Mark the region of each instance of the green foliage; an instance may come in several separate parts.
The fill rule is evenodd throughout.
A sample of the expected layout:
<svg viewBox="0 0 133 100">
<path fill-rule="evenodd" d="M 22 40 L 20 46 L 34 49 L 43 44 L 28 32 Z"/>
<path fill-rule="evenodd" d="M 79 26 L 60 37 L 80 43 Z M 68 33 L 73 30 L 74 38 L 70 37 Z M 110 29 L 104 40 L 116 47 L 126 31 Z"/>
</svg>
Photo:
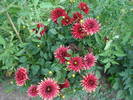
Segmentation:
<svg viewBox="0 0 133 100">
<path fill-rule="evenodd" d="M 5 79 L 5 75 L 8 74 L 6 77 L 11 77 L 15 71 L 18 66 L 23 66 L 29 69 L 29 73 L 31 81 L 27 83 L 27 86 L 32 83 L 33 84 L 38 82 L 45 77 L 54 77 L 58 81 L 62 83 L 67 76 L 72 84 L 70 88 L 62 90 L 65 95 L 66 99 L 73 97 L 79 97 L 78 100 L 83 100 L 83 97 L 89 95 L 92 100 L 117 100 L 121 99 L 126 100 L 131 100 L 133 95 L 133 36 L 133 32 L 132 28 L 133 24 L 132 6 L 133 2 L 129 0 L 82 0 L 89 5 L 91 9 L 89 15 L 84 17 L 93 17 L 99 20 L 102 27 L 100 32 L 92 36 L 90 36 L 82 40 L 75 39 L 71 36 L 70 31 L 67 30 L 72 27 L 63 27 L 56 25 L 51 21 L 50 16 L 50 11 L 54 8 L 58 7 L 65 8 L 71 12 L 77 11 L 77 5 L 80 0 L 75 0 L 76 2 L 72 3 L 68 0 L 2 0 L 0 3 L 0 76 L 2 80 L 1 81 Z M 75 44 L 77 48 L 81 48 L 78 52 L 74 51 L 69 51 L 69 53 L 74 54 L 83 55 L 87 53 L 88 48 L 92 48 L 94 53 L 97 58 L 97 63 L 96 68 L 92 68 L 91 71 L 96 73 L 99 78 L 104 81 L 104 84 L 110 85 L 112 89 L 111 90 L 108 86 L 104 86 L 100 80 L 100 85 L 96 92 L 92 94 L 88 94 L 82 90 L 81 92 L 82 87 L 78 87 L 79 81 L 80 79 L 78 74 L 74 72 L 67 73 L 64 65 L 58 63 L 58 62 L 54 57 L 53 52 L 62 44 L 64 45 Z M 34 32 L 31 31 L 39 21 L 44 24 L 49 26 L 48 32 L 39 41 Z M 20 41 L 7 16 L 8 12 L 23 42 Z M 112 93 L 113 97 L 108 94 L 115 92 L 117 94 L 113 94 Z M 72 77 L 72 74 L 76 74 L 75 78 Z M 59 100 L 62 98 L 57 97 L 57 100 Z M 49 71 L 52 71 L 52 74 L 49 74 Z M 104 90 L 103 87 L 107 87 Z"/>
</svg>

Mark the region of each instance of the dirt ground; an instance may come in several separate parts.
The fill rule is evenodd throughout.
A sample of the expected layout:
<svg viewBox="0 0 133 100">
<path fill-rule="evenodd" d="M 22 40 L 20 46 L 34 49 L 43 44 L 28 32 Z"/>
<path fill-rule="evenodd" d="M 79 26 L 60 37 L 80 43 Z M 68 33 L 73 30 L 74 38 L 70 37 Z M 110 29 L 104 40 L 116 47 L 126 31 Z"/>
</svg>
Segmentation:
<svg viewBox="0 0 133 100">
<path fill-rule="evenodd" d="M 24 94 L 20 93 L 19 90 L 14 91 L 10 93 L 6 93 L 3 88 L 1 84 L 0 86 L 0 100 L 30 100 L 30 98 Z"/>
<path fill-rule="evenodd" d="M 25 94 L 20 93 L 19 89 L 15 91 L 8 93 L 5 92 L 1 84 L 0 87 L 0 100 L 32 100 Z M 76 99 L 69 99 L 72 100 L 78 100 Z M 88 100 L 86 97 L 84 100 Z"/>
</svg>

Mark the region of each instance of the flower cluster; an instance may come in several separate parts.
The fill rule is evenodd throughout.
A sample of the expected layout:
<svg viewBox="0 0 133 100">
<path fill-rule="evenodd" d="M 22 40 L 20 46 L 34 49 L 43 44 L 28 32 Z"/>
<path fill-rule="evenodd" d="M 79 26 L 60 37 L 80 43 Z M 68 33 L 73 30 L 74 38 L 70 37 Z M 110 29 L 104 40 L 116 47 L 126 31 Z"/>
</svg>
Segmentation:
<svg viewBox="0 0 133 100">
<path fill-rule="evenodd" d="M 76 72 L 80 72 L 82 70 L 87 70 L 94 66 L 95 66 L 96 58 L 93 54 L 94 53 L 89 53 L 87 54 L 83 57 L 78 57 L 80 56 L 75 57 L 71 57 L 73 56 L 67 52 L 71 49 L 69 47 L 61 46 L 60 47 L 56 49 L 54 53 L 56 59 L 57 58 L 60 62 L 60 63 L 64 64 L 68 64 L 67 68 L 71 70 Z M 98 80 L 96 76 L 92 74 L 88 74 L 87 76 L 84 76 L 83 80 L 81 82 L 82 85 L 85 90 L 89 92 L 95 91 L 96 88 L 98 84 Z M 66 87 L 70 85 L 71 84 L 67 84 L 67 80 L 65 84 L 66 86 Z M 62 88 L 64 85 L 64 83 L 62 87 L 62 84 L 61 83 L 60 88 Z M 65 55 L 70 55 L 68 56 Z M 69 57 L 69 61 L 68 59 Z"/>
<path fill-rule="evenodd" d="M 57 58 L 60 62 L 60 63 L 64 64 L 68 63 L 68 67 L 66 67 L 74 71 L 78 72 L 83 69 L 83 70 L 88 69 L 89 69 L 94 66 L 95 66 L 96 58 L 93 54 L 94 53 L 89 53 L 87 54 L 83 57 L 72 57 L 70 56 L 72 55 L 67 52 L 72 49 L 68 48 L 70 47 L 60 46 L 60 47 L 56 49 L 54 53 L 56 59 Z M 69 59 L 71 60 L 68 60 Z"/>
<path fill-rule="evenodd" d="M 55 8 L 55 9 L 51 11 L 51 18 L 54 23 L 58 24 L 58 18 L 62 17 L 61 23 L 63 26 L 67 26 L 72 24 L 71 32 L 73 37 L 77 39 L 82 39 L 86 37 L 87 36 L 92 35 L 99 31 L 100 29 L 100 25 L 98 21 L 96 19 L 92 18 L 88 18 L 84 19 L 84 16 L 79 12 L 74 12 L 72 15 L 74 16 L 70 17 L 69 14 L 64 9 L 60 8 Z M 88 14 L 90 10 L 90 9 L 86 3 L 82 2 L 80 2 L 78 6 L 78 8 L 86 14 Z"/>
<path fill-rule="evenodd" d="M 69 80 L 66 80 L 63 84 L 59 84 L 54 80 L 51 78 L 46 78 L 37 85 L 32 85 L 28 88 L 27 92 L 29 97 L 34 97 L 38 96 L 42 97 L 42 99 L 52 100 L 55 96 L 56 97 L 63 88 L 69 88 L 70 85 Z M 23 67 L 19 67 L 21 68 L 18 68 L 15 74 L 15 76 L 16 82 L 18 86 L 22 86 L 26 84 L 26 80 L 30 79 L 28 77 L 27 69 Z"/>
<path fill-rule="evenodd" d="M 54 51 L 54 56 L 60 63 L 65 65 L 69 72 L 72 71 L 79 73 L 82 78 L 82 79 L 79 85 L 81 85 L 85 91 L 86 90 L 87 92 L 91 92 L 95 91 L 98 85 L 98 79 L 94 74 L 90 73 L 89 73 L 85 76 L 80 74 L 81 71 L 84 70 L 88 70 L 92 67 L 95 66 L 96 58 L 91 51 L 91 54 L 90 52 L 86 54 L 83 56 L 73 56 L 73 54 L 68 51 L 73 51 L 70 46 L 64 46 L 62 45 Z M 71 32 L 73 37 L 77 39 L 82 39 L 89 35 L 93 35 L 94 34 L 100 30 L 100 25 L 98 21 L 96 19 L 92 18 L 88 18 L 84 19 L 84 17 L 82 13 L 78 12 L 74 12 L 72 15 L 72 17 L 69 16 L 68 12 L 61 8 L 55 8 L 55 9 L 51 11 L 51 16 L 50 14 L 52 21 L 56 24 L 57 24 L 61 23 L 63 27 L 64 26 L 72 25 Z M 27 92 L 28 96 L 33 97 L 39 96 L 42 97 L 43 100 L 52 100 L 57 96 L 58 96 L 62 89 L 71 87 L 71 83 L 67 77 L 64 83 L 58 83 L 60 82 L 53 80 L 55 79 L 45 77 L 43 81 L 42 79 L 38 84 L 31 85 L 28 89 Z M 26 80 L 27 82 L 29 80 L 28 73 L 27 69 L 23 67 L 19 67 L 21 68 L 18 68 L 15 74 L 15 76 L 16 82 L 18 86 L 22 86 L 26 84 Z M 47 30 L 47 26 L 41 23 L 40 23 L 32 30 L 40 37 L 41 37 L 45 34 Z M 77 7 L 78 8 L 85 14 L 87 14 L 90 12 L 90 8 L 89 7 L 86 3 L 82 2 L 81 1 Z M 60 22 L 59 22 L 58 18 L 62 18 Z"/>
</svg>

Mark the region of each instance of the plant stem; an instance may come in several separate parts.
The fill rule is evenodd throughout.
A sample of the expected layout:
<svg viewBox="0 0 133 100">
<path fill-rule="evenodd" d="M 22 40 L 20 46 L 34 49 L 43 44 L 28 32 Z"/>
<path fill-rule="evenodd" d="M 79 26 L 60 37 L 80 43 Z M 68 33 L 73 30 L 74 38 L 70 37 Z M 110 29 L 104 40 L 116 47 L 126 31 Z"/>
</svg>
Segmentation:
<svg viewBox="0 0 133 100">
<path fill-rule="evenodd" d="M 16 28 L 8 12 L 6 14 L 8 19 L 12 26 L 12 27 L 16 34 L 21 43 L 22 43 L 22 40 L 19 34 L 19 33 Z"/>
</svg>

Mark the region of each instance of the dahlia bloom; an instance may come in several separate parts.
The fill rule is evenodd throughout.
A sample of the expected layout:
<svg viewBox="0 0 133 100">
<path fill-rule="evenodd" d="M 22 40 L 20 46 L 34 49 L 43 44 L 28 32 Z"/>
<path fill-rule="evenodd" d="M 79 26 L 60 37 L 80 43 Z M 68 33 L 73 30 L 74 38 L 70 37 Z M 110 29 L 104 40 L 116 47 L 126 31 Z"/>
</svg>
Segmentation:
<svg viewBox="0 0 133 100">
<path fill-rule="evenodd" d="M 91 18 L 87 18 L 89 19 L 86 19 L 83 25 L 84 29 L 87 33 L 89 35 L 96 34 L 94 33 L 99 32 L 100 28 L 100 26 L 99 22 L 95 19 Z"/>
<path fill-rule="evenodd" d="M 34 28 L 33 31 L 35 31 L 36 35 L 38 33 L 41 28 L 40 35 L 42 36 L 46 33 L 47 29 L 47 26 L 43 25 L 45 24 L 40 23 L 39 24 L 38 23 L 36 27 L 38 28 Z"/>
<path fill-rule="evenodd" d="M 68 52 L 69 48 L 67 47 L 61 46 L 55 50 L 54 54 L 55 58 L 59 59 L 60 63 L 65 64 L 65 62 L 68 60 L 64 58 L 66 57 L 70 57 L 71 56 Z"/>
<path fill-rule="evenodd" d="M 62 16 L 66 16 L 67 14 L 65 10 L 61 8 L 55 8 L 55 9 L 51 11 L 51 18 L 53 22 L 57 24 L 57 19 Z"/>
<path fill-rule="evenodd" d="M 69 80 L 66 79 L 64 83 L 63 84 L 59 84 L 60 90 L 64 88 L 69 88 L 70 87 L 70 83 Z"/>
<path fill-rule="evenodd" d="M 28 94 L 29 97 L 34 97 L 38 96 L 38 92 L 37 87 L 36 85 L 32 85 L 28 88 L 28 92 L 27 90 Z"/>
<path fill-rule="evenodd" d="M 89 54 L 86 54 L 84 58 L 84 62 L 85 66 L 84 65 L 85 69 L 89 69 L 94 66 L 95 66 L 96 59 L 94 55 L 91 53 L 87 53 Z"/>
<path fill-rule="evenodd" d="M 95 91 L 98 85 L 98 79 L 95 75 L 91 74 L 86 75 L 88 76 L 84 76 L 82 82 L 81 80 L 81 84 L 86 91 L 91 93 L 91 92 Z"/>
<path fill-rule="evenodd" d="M 84 66 L 83 61 L 84 60 L 80 57 L 72 57 L 69 62 L 71 64 L 67 66 L 69 67 L 68 68 L 74 71 L 79 72 L 80 72 L 81 68 L 82 70 Z"/>
<path fill-rule="evenodd" d="M 71 32 L 73 37 L 77 39 L 82 39 L 87 35 L 83 28 L 83 26 L 79 23 L 75 23 L 72 28 L 72 32 Z"/>
<path fill-rule="evenodd" d="M 73 21 L 76 22 L 80 22 L 81 19 L 83 19 L 83 15 L 81 13 L 77 12 L 73 13 Z"/>
<path fill-rule="evenodd" d="M 39 23 L 38 25 L 37 23 L 37 28 L 41 28 L 45 27 L 45 25 L 41 23 Z"/>
<path fill-rule="evenodd" d="M 19 86 L 23 86 L 26 82 L 26 80 L 30 79 L 28 77 L 26 68 L 21 67 L 19 68 L 18 68 L 15 74 L 16 84 Z"/>
<path fill-rule="evenodd" d="M 72 24 L 73 20 L 71 17 L 67 16 L 62 16 L 64 17 L 61 21 L 62 25 L 66 26 Z"/>
<path fill-rule="evenodd" d="M 78 6 L 79 9 L 80 7 L 80 11 L 81 10 L 86 14 L 88 14 L 90 10 L 90 9 L 86 3 L 82 2 L 80 2 Z"/>
<path fill-rule="evenodd" d="M 50 78 L 46 79 L 43 81 L 39 83 L 38 87 L 37 91 L 38 90 L 39 97 L 40 96 L 43 98 L 41 99 L 48 100 L 53 100 L 53 98 L 54 98 L 58 95 L 59 91 L 59 87 L 57 83 L 57 82 Z"/>
</svg>

